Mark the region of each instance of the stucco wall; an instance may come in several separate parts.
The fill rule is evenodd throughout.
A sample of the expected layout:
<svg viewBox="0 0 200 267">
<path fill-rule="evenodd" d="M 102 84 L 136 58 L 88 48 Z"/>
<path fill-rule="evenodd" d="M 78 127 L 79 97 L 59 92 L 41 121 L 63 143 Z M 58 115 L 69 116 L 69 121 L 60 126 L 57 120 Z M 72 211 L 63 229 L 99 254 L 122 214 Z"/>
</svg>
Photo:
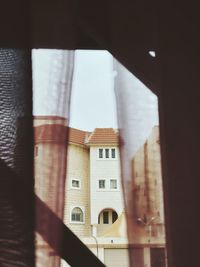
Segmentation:
<svg viewBox="0 0 200 267">
<path fill-rule="evenodd" d="M 63 206 L 64 190 L 63 190 L 65 182 L 66 173 L 65 169 L 66 165 L 66 148 L 64 144 L 48 143 L 39 143 L 35 145 L 35 183 L 35 189 L 36 195 L 57 215 L 62 221 L 63 217 Z M 44 266 L 44 261 L 45 263 L 49 262 L 49 266 L 53 264 L 53 266 L 58 266 L 57 263 L 60 260 L 56 257 L 49 257 L 52 251 L 51 247 L 50 247 L 38 233 L 36 236 L 36 256 L 38 259 L 38 266 Z M 44 214 L 40 214 L 40 220 L 47 220 L 48 223 L 45 223 L 45 231 L 48 233 L 50 230 L 50 222 L 48 218 L 48 213 Z"/>
<path fill-rule="evenodd" d="M 89 150 L 85 147 L 73 144 L 69 144 L 68 148 L 67 167 L 66 187 L 65 190 L 65 217 L 64 221 L 72 231 L 73 231 L 79 236 L 86 236 L 91 234 L 90 217 L 90 210 L 89 187 Z M 82 223 L 75 222 L 71 222 L 71 212 L 74 207 L 79 207 L 83 210 L 84 214 L 84 222 Z M 80 189 L 72 188 L 71 183 L 72 179 L 79 179 L 80 183 Z"/>
<path fill-rule="evenodd" d="M 36 145 L 37 149 L 37 155 L 35 155 L 35 187 L 36 193 L 42 201 L 44 201 L 61 219 L 63 214 L 62 209 L 62 205 L 59 206 L 59 202 L 62 197 L 58 198 L 57 195 L 59 193 L 64 195 L 64 191 L 63 188 L 65 183 L 66 151 L 66 147 L 62 144 L 44 143 L 40 143 Z"/>
</svg>

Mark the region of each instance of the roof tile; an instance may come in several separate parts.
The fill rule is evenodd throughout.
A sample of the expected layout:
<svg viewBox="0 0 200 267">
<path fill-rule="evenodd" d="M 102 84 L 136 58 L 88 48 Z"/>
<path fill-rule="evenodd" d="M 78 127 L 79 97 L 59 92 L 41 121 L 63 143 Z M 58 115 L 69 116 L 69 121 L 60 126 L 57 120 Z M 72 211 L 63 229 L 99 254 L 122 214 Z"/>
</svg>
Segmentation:
<svg viewBox="0 0 200 267">
<path fill-rule="evenodd" d="M 34 127 L 34 131 L 35 143 L 39 143 L 44 142 L 46 143 L 51 142 L 62 143 L 66 143 L 69 135 L 69 142 L 80 145 L 90 145 L 109 144 L 113 145 L 114 144 L 118 144 L 118 132 L 111 128 L 96 128 L 92 133 L 90 132 L 79 130 L 74 128 L 70 128 L 66 126 L 59 124 L 43 124 L 45 125 L 36 126 Z"/>
<path fill-rule="evenodd" d="M 85 143 L 86 135 L 87 137 L 87 132 L 85 131 L 80 130 L 73 128 L 69 128 L 69 142 L 77 144 L 84 145 Z"/>
<path fill-rule="evenodd" d="M 119 140 L 118 141 L 119 137 L 118 132 L 112 128 L 96 128 L 89 137 L 87 141 L 88 146 L 89 145 L 100 144 L 118 144 Z"/>
</svg>

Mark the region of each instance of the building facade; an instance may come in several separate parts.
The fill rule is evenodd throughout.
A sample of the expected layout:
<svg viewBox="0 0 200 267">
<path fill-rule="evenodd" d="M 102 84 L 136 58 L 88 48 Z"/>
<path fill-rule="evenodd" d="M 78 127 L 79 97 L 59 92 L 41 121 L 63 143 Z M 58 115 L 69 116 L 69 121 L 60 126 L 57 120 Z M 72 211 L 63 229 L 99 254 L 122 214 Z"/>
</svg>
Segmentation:
<svg viewBox="0 0 200 267">
<path fill-rule="evenodd" d="M 124 206 L 121 183 L 120 156 L 118 142 L 118 131 L 111 128 L 97 128 L 93 132 L 89 132 L 67 127 L 67 123 L 64 119 L 57 117 L 51 117 L 39 116 L 34 118 L 35 134 L 35 170 L 36 192 L 51 208 L 57 215 L 64 219 L 64 223 L 109 267 L 114 267 L 129 266 L 128 249 L 128 240 L 126 232 L 126 222 L 124 212 Z M 155 140 L 159 139 L 158 132 L 158 127 L 152 130 L 152 134 L 141 149 L 137 152 L 133 159 L 133 183 L 130 185 L 135 195 L 135 226 L 136 232 L 134 240 L 129 240 L 129 244 L 131 244 L 137 253 L 135 253 L 135 258 L 138 262 L 137 267 L 163 267 L 166 265 L 153 265 L 150 248 L 165 248 L 164 228 L 164 224 L 161 187 L 161 174 L 159 150 L 159 142 L 155 148 Z M 59 210 L 59 206 L 55 199 L 58 193 L 64 196 L 65 204 L 64 214 Z M 147 226 L 149 219 L 153 221 L 150 226 L 151 234 L 151 238 L 149 235 L 149 229 Z M 45 246 L 40 238 L 38 242 L 41 248 Z M 63 162 L 63 168 L 57 169 L 56 165 L 61 166 L 59 165 Z M 148 167 L 147 164 L 147 154 L 148 156 Z M 61 187 L 64 186 L 64 193 Z M 141 250 L 138 253 L 138 246 Z M 51 253 L 49 249 L 47 253 Z"/>
</svg>

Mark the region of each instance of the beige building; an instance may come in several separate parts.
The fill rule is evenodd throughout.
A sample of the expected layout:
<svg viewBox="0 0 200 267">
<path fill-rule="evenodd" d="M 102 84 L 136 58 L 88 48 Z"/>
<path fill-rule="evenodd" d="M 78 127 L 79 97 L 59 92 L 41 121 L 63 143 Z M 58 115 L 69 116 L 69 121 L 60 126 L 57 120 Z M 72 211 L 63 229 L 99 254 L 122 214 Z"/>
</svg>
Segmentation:
<svg viewBox="0 0 200 267">
<path fill-rule="evenodd" d="M 35 168 L 36 192 L 52 209 L 58 216 L 63 217 L 66 225 L 109 267 L 128 267 L 128 241 L 126 233 L 126 223 L 125 218 L 121 184 L 120 161 L 118 142 L 118 132 L 111 128 L 99 128 L 91 132 L 82 131 L 77 129 L 68 128 L 64 119 L 57 117 L 51 117 L 39 116 L 34 119 L 35 133 Z M 129 242 L 133 248 L 136 262 L 138 262 L 137 267 L 164 267 L 165 265 L 155 265 L 153 258 L 153 248 L 164 248 L 165 241 L 164 234 L 164 224 L 162 200 L 162 192 L 160 164 L 160 159 L 158 127 L 155 127 L 151 135 L 144 145 L 136 154 L 133 160 L 133 183 L 130 185 L 135 196 L 135 226 L 134 239 Z M 59 206 L 55 201 L 59 189 L 59 193 L 64 194 L 65 202 L 65 207 L 64 214 L 55 208 Z M 59 170 L 56 168 L 56 164 L 60 166 L 63 161 L 63 166 L 67 161 L 67 168 L 64 167 Z M 41 239 L 38 239 L 38 245 L 42 248 L 48 245 L 43 243 Z M 67 135 L 69 135 L 68 151 L 66 156 L 67 142 Z M 61 187 L 65 184 L 64 191 Z M 54 267 L 57 266 L 54 262 Z"/>
<path fill-rule="evenodd" d="M 163 204 L 163 194 L 161 170 L 160 140 L 159 135 L 159 127 L 155 126 L 152 130 L 151 134 L 142 147 L 137 152 L 134 156 L 132 163 L 132 183 L 130 186 L 134 199 L 133 207 L 134 211 L 134 218 L 132 218 L 132 234 L 128 236 L 133 249 L 136 248 L 135 256 L 138 262 L 138 266 L 164 267 L 167 266 L 166 258 L 165 243 L 164 211 Z"/>
<path fill-rule="evenodd" d="M 103 231 L 107 229 L 118 217 L 123 212 L 123 203 L 120 177 L 118 141 L 118 133 L 112 129 L 95 129 L 94 132 L 90 133 L 71 128 L 70 127 L 69 137 L 67 178 L 66 195 L 66 204 L 65 221 L 69 227 L 73 230 L 80 236 L 88 236 L 92 235 L 97 236 L 102 235 Z M 73 218 L 73 208 L 79 208 L 82 212 L 81 222 Z"/>
<path fill-rule="evenodd" d="M 35 144 L 34 151 L 35 191 L 37 196 L 61 219 L 63 219 L 63 209 L 65 192 L 66 168 L 66 159 L 67 161 L 66 148 L 67 145 L 66 138 L 68 130 L 66 126 L 66 121 L 59 117 L 40 116 L 40 117 L 35 118 L 34 122 Z M 38 234 L 36 236 L 36 247 L 37 267 L 41 267 L 46 266 L 47 262 L 49 267 L 56 267 L 60 266 L 60 261 L 58 257 L 56 257 L 54 252 L 44 239 Z M 53 234 L 51 230 L 50 219 L 48 218 L 49 214 L 46 213 L 35 217 L 41 219 L 36 221 L 35 223 L 43 225 L 40 221 L 45 221 L 44 225 L 43 234 L 47 236 Z M 56 228 L 55 231 L 56 235 L 52 238 L 56 241 L 55 238 L 59 235 Z"/>
</svg>

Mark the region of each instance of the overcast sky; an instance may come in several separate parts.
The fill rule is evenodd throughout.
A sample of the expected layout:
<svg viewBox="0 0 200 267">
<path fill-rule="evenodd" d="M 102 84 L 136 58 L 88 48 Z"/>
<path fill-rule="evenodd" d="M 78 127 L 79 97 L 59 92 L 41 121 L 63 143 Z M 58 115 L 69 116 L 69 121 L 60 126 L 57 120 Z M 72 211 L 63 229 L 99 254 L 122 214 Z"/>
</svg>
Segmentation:
<svg viewBox="0 0 200 267">
<path fill-rule="evenodd" d="M 118 88 L 118 95 L 122 91 L 121 100 L 126 99 L 122 113 L 128 112 L 124 119 L 127 120 L 126 125 L 126 129 L 130 124 L 132 128 L 137 129 L 141 128 L 140 132 L 147 132 L 146 127 L 150 131 L 152 126 L 158 124 L 157 107 L 157 97 L 147 88 L 132 74 L 120 64 L 116 65 L 119 73 L 115 72 L 116 77 L 114 78 L 113 63 L 113 57 L 106 51 L 82 50 L 77 50 L 75 52 L 68 52 L 63 54 L 63 50 L 58 50 L 39 49 L 33 51 L 33 111 L 34 115 L 56 115 L 70 117 L 70 126 L 79 129 L 92 131 L 95 128 L 100 128 L 107 127 L 118 128 L 117 123 L 116 107 L 114 89 L 114 79 Z M 64 93 L 70 77 L 73 77 L 72 84 L 71 107 L 69 116 L 67 109 L 59 108 L 68 105 L 67 99 L 68 93 Z M 72 76 L 72 69 L 70 62 L 74 62 L 74 71 Z M 64 68 L 63 62 L 67 62 L 66 68 Z M 123 120 L 119 123 L 123 124 Z"/>
<path fill-rule="evenodd" d="M 98 127 L 110 127 L 117 128 L 116 117 L 116 111 L 114 90 L 113 73 L 113 65 L 112 56 L 106 51 L 77 51 L 75 57 L 75 67 L 73 85 L 71 102 L 70 125 L 73 127 L 79 128 L 87 130 L 91 130 Z"/>
<path fill-rule="evenodd" d="M 110 127 L 117 128 L 116 110 L 114 93 L 113 72 L 113 63 L 112 56 L 106 51 L 95 51 L 79 50 L 75 52 L 75 61 L 72 88 L 70 119 L 70 126 L 73 127 L 85 130 L 92 130 L 97 127 Z M 53 104 L 50 99 L 51 98 L 49 86 L 53 87 L 49 82 L 51 71 L 52 62 L 57 56 L 59 59 L 59 50 L 41 50 L 35 50 L 33 54 L 33 67 L 34 75 L 33 73 L 34 96 L 34 115 L 57 115 L 52 113 L 52 108 Z"/>
</svg>

